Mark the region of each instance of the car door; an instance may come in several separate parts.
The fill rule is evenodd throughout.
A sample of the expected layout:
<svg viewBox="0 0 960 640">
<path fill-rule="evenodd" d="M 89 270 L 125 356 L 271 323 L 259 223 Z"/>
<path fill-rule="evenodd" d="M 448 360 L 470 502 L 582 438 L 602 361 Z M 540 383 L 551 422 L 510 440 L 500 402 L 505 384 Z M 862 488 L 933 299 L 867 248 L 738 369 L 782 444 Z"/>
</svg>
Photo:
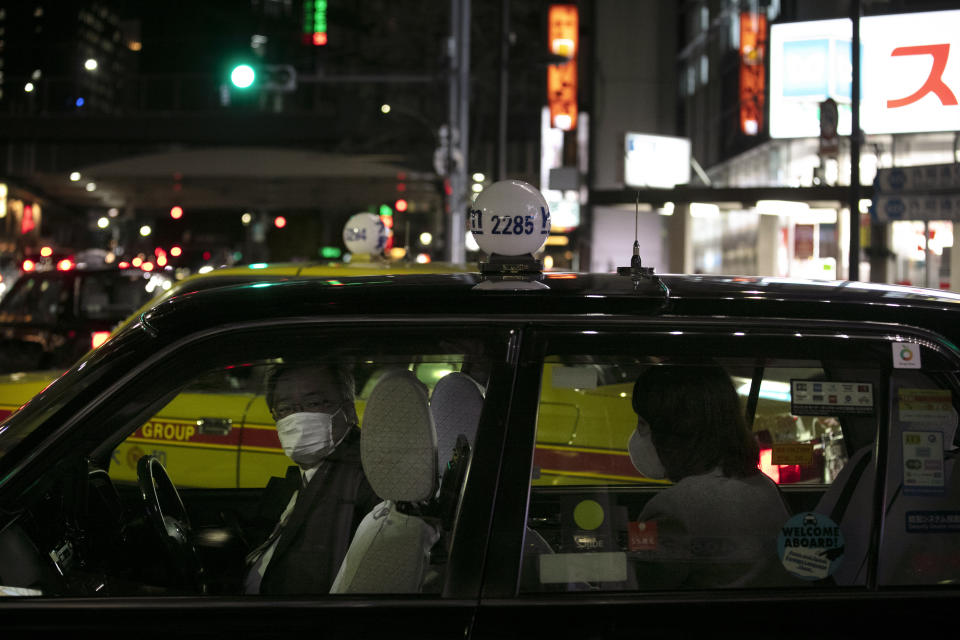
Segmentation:
<svg viewBox="0 0 960 640">
<path fill-rule="evenodd" d="M 776 636 L 805 636 L 810 629 L 782 624 L 816 610 L 818 624 L 833 632 L 855 632 L 868 610 L 880 606 L 906 612 L 916 600 L 876 595 L 877 585 L 941 585 L 943 597 L 957 597 L 950 584 L 960 576 L 951 559 L 960 547 L 960 535 L 952 520 L 960 504 L 951 475 L 957 399 L 957 351 L 947 342 L 920 330 L 793 321 L 788 328 L 760 321 L 741 323 L 673 318 L 667 321 L 536 327 L 525 336 L 507 436 L 507 443 L 491 543 L 499 561 L 488 563 L 474 637 L 628 637 L 677 633 L 708 625 L 711 634 L 776 629 Z M 739 506 L 741 491 L 712 493 L 716 485 L 731 482 L 719 462 L 713 471 L 672 480 L 643 476 L 632 463 L 630 439 L 638 427 L 633 380 L 643 385 L 670 370 L 718 370 L 753 446 L 753 482 L 768 487 Z M 708 390 L 684 390 L 670 426 L 680 433 L 685 418 Z M 705 455 L 693 439 L 678 459 L 698 460 Z M 857 463 L 863 450 L 886 461 L 880 468 Z M 923 612 L 945 621 L 947 613 L 930 604 Z M 605 411 L 594 406 L 599 397 L 608 398 Z M 632 474 L 613 471 L 632 466 Z M 578 438 L 557 439 L 561 432 Z"/>
<path fill-rule="evenodd" d="M 193 623 L 257 633 L 318 627 L 320 637 L 363 636 L 394 625 L 426 637 L 461 637 L 469 630 L 479 591 L 514 370 L 507 356 L 516 339 L 515 326 L 460 319 L 436 323 L 401 318 L 388 322 L 311 322 L 302 320 L 232 327 L 178 340 L 161 349 L 146 349 L 141 359 L 115 345 L 113 351 L 130 361 L 121 377 L 87 398 L 87 405 L 58 413 L 40 411 L 33 432 L 56 432 L 59 436 L 34 455 L 0 499 L 8 510 L 0 529 L 0 555 L 14 547 L 31 549 L 21 560 L 42 577 L 23 585 L 0 568 L 0 578 L 12 592 L 24 587 L 37 599 L 0 602 L 26 629 L 41 622 L 24 611 L 63 612 L 61 597 L 96 597 L 89 605 L 73 609 L 68 623 L 95 626 L 101 621 L 148 616 L 170 632 Z M 210 415 L 216 398 L 191 397 L 199 382 L 238 369 L 250 372 L 249 381 L 268 380 L 270 370 L 304 361 L 349 369 L 356 385 L 361 444 L 369 428 L 367 414 L 380 386 L 402 374 L 420 391 L 420 418 L 426 417 L 434 439 L 428 458 L 436 483 L 428 497 L 398 514 L 417 519 L 437 534 L 414 590 L 378 589 L 376 585 L 336 593 L 244 594 L 245 555 L 269 537 L 286 502 L 262 502 L 272 487 L 238 487 L 228 482 L 194 486 L 189 473 L 215 473 L 216 465 L 203 458 L 203 447 L 196 447 L 195 458 L 181 467 L 168 452 L 169 476 L 183 503 L 195 546 L 204 568 L 205 592 L 177 579 L 173 571 L 178 560 L 153 538 L 143 499 L 167 490 L 158 470 L 164 461 L 144 450 L 145 459 L 158 459 L 152 475 L 145 476 L 139 459 L 135 479 L 124 468 L 129 451 L 118 464 L 113 454 L 118 445 L 179 404 L 192 404 L 193 416 Z M 438 452 L 436 428 L 443 420 L 433 418 L 431 388 L 450 375 L 469 377 L 475 394 L 480 394 L 471 434 L 464 424 L 455 452 Z M 388 451 L 369 473 L 406 473 L 410 468 L 396 464 L 389 446 L 404 447 L 406 437 L 392 438 L 390 429 L 409 420 L 404 409 L 391 410 L 381 397 L 379 415 L 387 434 Z M 259 467 L 253 454 L 266 454 L 274 461 L 246 474 L 267 479 L 282 451 L 256 451 L 261 443 L 243 442 L 250 467 Z M 381 555 L 371 564 L 390 576 L 394 560 L 403 565 L 406 551 Z M 263 402 L 268 391 L 251 381 L 249 402 Z M 254 421 L 263 433 L 269 428 L 267 414 Z M 373 384 L 369 398 L 362 398 L 367 382 Z M 222 470 L 236 480 L 237 469 Z M 21 422 L 34 414 L 18 414 Z M 131 610 L 129 596 L 138 596 Z M 46 508 L 56 502 L 64 509 Z"/>
</svg>

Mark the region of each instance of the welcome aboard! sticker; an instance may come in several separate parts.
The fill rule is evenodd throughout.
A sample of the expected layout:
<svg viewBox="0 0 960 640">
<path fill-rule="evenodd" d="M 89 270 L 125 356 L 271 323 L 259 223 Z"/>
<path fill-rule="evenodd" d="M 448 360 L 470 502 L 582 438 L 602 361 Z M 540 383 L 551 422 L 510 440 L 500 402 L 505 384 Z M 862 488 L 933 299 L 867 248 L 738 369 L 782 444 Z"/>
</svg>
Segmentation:
<svg viewBox="0 0 960 640">
<path fill-rule="evenodd" d="M 840 527 L 828 517 L 814 512 L 804 512 L 791 517 L 782 528 L 778 538 L 778 553 L 782 564 L 789 573 L 804 580 L 819 580 L 827 577 L 837 570 L 843 557 L 845 543 Z"/>
</svg>

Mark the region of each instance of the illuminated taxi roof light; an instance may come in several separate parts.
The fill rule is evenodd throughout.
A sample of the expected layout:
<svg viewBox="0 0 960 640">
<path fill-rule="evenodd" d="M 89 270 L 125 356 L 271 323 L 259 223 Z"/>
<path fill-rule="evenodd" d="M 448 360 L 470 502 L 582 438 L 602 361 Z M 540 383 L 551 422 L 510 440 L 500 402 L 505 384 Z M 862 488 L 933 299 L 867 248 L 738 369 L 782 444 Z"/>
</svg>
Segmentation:
<svg viewBox="0 0 960 640">
<path fill-rule="evenodd" d="M 375 214 L 367 212 L 359 212 L 349 218 L 343 228 L 342 237 L 348 251 L 355 254 L 363 254 L 380 253 L 387 245 L 388 234 L 386 226 L 381 217 Z"/>
<path fill-rule="evenodd" d="M 250 269 L 264 269 L 268 267 L 268 263 L 252 263 L 248 265 L 249 270 Z"/>
<path fill-rule="evenodd" d="M 519 180 L 503 180 L 490 185 L 480 194 L 470 210 L 470 230 L 480 249 L 489 255 L 514 256 L 531 255 L 540 250 L 550 233 L 551 225 L 550 210 L 542 193 L 530 184 Z"/>
</svg>

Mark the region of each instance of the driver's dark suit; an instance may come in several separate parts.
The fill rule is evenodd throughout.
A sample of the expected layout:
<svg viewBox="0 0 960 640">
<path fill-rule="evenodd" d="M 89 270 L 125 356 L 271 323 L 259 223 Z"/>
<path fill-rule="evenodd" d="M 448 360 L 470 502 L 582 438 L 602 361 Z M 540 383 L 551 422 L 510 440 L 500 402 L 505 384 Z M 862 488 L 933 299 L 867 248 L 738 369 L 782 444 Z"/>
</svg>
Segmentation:
<svg viewBox="0 0 960 640">
<path fill-rule="evenodd" d="M 360 455 L 360 431 L 353 427 L 339 447 L 323 461 L 307 485 L 302 488 L 288 517 L 259 549 L 262 554 L 279 532 L 279 538 L 259 585 L 259 594 L 282 595 L 328 593 L 358 525 L 365 515 L 380 501 L 374 493 L 363 473 Z M 259 556 L 255 552 L 250 559 L 254 568 Z"/>
</svg>

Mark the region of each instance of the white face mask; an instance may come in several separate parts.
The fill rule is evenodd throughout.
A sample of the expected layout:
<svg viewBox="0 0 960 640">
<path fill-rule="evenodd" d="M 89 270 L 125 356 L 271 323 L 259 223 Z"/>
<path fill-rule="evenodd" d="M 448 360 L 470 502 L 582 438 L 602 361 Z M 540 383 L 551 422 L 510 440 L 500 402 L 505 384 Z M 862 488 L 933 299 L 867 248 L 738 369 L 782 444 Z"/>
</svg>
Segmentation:
<svg viewBox="0 0 960 640">
<path fill-rule="evenodd" d="M 654 479 L 662 479 L 666 477 L 666 472 L 652 441 L 650 428 L 646 421 L 640 418 L 637 429 L 633 431 L 628 443 L 628 450 L 631 461 L 637 470 L 646 477 Z"/>
<path fill-rule="evenodd" d="M 316 465 L 331 453 L 335 446 L 333 435 L 333 418 L 343 409 L 339 409 L 333 414 L 314 412 L 300 412 L 294 413 L 277 420 L 276 425 L 279 438 L 285 454 L 302 467 L 308 467 Z"/>
</svg>

